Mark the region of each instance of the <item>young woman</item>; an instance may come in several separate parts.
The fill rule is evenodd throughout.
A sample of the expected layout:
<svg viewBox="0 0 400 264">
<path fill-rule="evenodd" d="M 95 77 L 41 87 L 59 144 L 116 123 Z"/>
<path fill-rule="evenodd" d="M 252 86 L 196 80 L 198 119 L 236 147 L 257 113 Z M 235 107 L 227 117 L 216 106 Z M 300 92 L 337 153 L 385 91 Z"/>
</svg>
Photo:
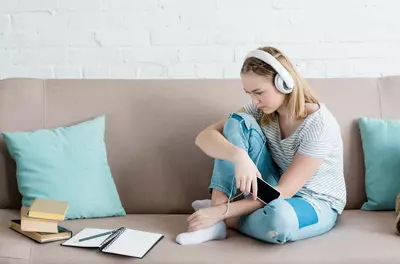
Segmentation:
<svg viewBox="0 0 400 264">
<path fill-rule="evenodd" d="M 188 232 L 179 234 L 176 239 L 177 243 L 184 245 L 201 243 L 212 240 L 226 239 L 226 228 L 231 228 L 251 237 L 271 243 L 285 243 L 324 234 L 335 226 L 337 215 L 342 213 L 346 203 L 346 191 L 343 170 L 343 148 L 340 128 L 335 118 L 326 106 L 319 102 L 306 82 L 296 71 L 286 55 L 274 47 L 264 47 L 250 52 L 246 57 L 241 70 L 241 79 L 244 91 L 250 95 L 251 101 L 225 119 L 213 124 L 202 131 L 196 138 L 196 145 L 215 160 L 213 173 L 209 190 L 212 195 L 212 200 L 196 200 L 192 205 L 196 212 L 188 217 Z M 261 177 L 280 192 L 280 197 L 265 205 L 254 195 L 249 194 L 251 187 L 257 193 L 257 177 Z M 236 194 L 237 188 L 246 195 L 242 200 L 229 202 Z"/>
</svg>

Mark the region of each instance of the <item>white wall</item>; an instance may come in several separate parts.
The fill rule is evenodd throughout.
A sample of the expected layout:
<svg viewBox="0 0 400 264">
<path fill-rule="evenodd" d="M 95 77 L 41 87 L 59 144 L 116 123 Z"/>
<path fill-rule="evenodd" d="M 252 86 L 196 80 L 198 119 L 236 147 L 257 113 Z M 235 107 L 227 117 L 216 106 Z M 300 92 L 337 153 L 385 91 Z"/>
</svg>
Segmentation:
<svg viewBox="0 0 400 264">
<path fill-rule="evenodd" d="M 286 52 L 306 77 L 331 77 L 372 76 L 400 74 L 400 20 L 399 15 L 400 1 L 395 0 L 183 0 L 0 0 L 0 78 L 17 77 L 61 78 L 238 78 L 242 58 L 247 51 L 262 45 L 274 45 Z"/>
</svg>

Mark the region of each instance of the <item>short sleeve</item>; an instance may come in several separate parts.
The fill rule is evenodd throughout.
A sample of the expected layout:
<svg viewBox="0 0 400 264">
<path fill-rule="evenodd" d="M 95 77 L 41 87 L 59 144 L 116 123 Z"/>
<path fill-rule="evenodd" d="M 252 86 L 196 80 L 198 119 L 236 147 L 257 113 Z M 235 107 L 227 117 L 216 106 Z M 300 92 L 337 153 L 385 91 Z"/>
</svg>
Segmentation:
<svg viewBox="0 0 400 264">
<path fill-rule="evenodd" d="M 248 103 L 243 106 L 243 107 L 246 113 L 251 115 L 258 121 L 256 122 L 260 122 L 262 118 L 262 110 L 258 109 L 256 105 L 251 102 Z"/>
<path fill-rule="evenodd" d="M 307 129 L 303 131 L 305 133 L 301 137 L 298 152 L 300 154 L 317 158 L 324 158 L 331 152 L 333 144 L 330 135 L 329 127 L 325 123 L 321 121 L 317 121 L 307 127 Z"/>
</svg>

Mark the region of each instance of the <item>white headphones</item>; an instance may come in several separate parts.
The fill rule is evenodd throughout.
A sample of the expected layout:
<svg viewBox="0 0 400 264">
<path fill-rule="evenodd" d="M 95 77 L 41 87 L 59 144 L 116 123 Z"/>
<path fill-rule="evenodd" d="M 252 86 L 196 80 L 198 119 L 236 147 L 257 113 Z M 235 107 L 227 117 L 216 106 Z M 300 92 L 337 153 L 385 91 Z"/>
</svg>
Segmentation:
<svg viewBox="0 0 400 264">
<path fill-rule="evenodd" d="M 277 89 L 281 92 L 285 94 L 288 94 L 292 92 L 294 87 L 294 81 L 292 77 L 289 72 L 285 69 L 281 63 L 270 54 L 269 53 L 262 50 L 257 49 L 257 50 L 250 51 L 246 56 L 245 59 L 249 58 L 250 57 L 254 57 L 263 61 L 268 64 L 277 71 L 277 74 L 274 80 L 274 83 Z"/>
</svg>

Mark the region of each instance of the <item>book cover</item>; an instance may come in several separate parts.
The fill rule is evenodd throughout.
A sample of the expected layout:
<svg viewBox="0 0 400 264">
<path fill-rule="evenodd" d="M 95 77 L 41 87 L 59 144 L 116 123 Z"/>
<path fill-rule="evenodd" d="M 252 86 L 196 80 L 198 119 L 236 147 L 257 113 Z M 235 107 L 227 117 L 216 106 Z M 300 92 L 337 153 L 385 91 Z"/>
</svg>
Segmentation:
<svg viewBox="0 0 400 264">
<path fill-rule="evenodd" d="M 22 231 L 21 228 L 21 220 L 19 219 L 14 219 L 16 220 L 11 220 L 10 227 L 13 230 L 35 241 L 39 243 L 44 243 L 57 241 L 61 240 L 65 240 L 71 238 L 73 234 L 72 231 L 61 226 L 58 226 L 58 233 L 52 233 L 36 232 L 32 232 Z"/>
<path fill-rule="evenodd" d="M 32 203 L 27 213 L 27 217 L 37 218 L 57 220 L 61 220 L 60 221 L 64 220 L 66 214 L 68 209 L 68 202 L 62 201 L 44 199 L 36 198 Z"/>
</svg>

